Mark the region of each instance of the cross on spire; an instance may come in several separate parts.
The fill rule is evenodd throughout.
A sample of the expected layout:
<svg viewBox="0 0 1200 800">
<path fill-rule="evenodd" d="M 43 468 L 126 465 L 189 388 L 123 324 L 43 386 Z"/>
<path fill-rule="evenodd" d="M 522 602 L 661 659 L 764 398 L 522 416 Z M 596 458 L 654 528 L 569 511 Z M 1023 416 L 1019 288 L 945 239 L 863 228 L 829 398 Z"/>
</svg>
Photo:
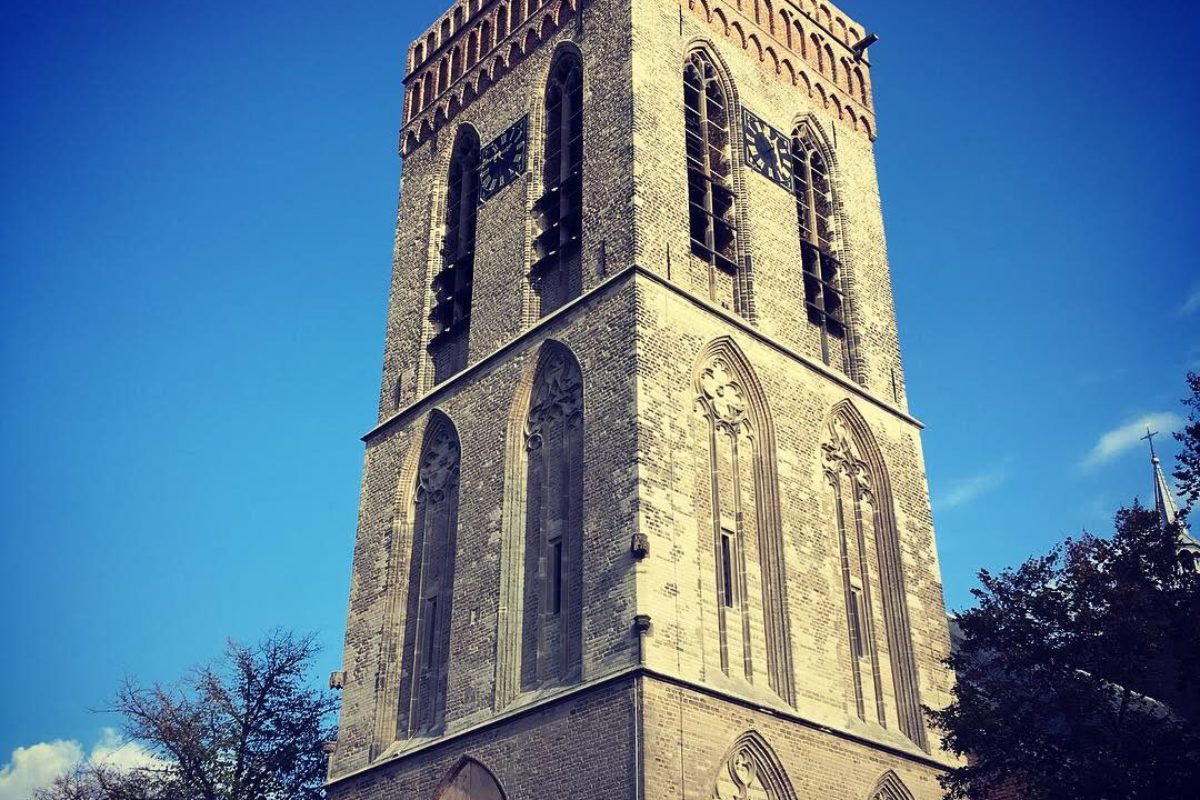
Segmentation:
<svg viewBox="0 0 1200 800">
<path fill-rule="evenodd" d="M 1159 435 L 1159 432 L 1153 431 L 1147 426 L 1147 434 L 1140 440 L 1148 441 L 1153 459 L 1157 460 L 1157 457 L 1154 444 L 1154 438 Z"/>
</svg>

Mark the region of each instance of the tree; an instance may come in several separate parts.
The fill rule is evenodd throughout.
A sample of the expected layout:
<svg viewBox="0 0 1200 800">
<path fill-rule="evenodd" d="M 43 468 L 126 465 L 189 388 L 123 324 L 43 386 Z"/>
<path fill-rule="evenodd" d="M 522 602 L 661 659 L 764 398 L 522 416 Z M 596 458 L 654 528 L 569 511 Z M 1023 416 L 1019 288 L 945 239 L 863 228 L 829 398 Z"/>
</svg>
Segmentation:
<svg viewBox="0 0 1200 800">
<path fill-rule="evenodd" d="M 972 591 L 978 604 L 958 618 L 964 640 L 948 662 L 959 678 L 949 707 L 928 712 L 949 750 L 967 759 L 966 765 L 950 772 L 943 782 L 950 798 L 1022 797 L 1031 800 L 1132 800 L 1194 797 L 1200 770 L 1200 578 L 1177 568 L 1175 530 L 1165 530 L 1155 512 L 1135 505 L 1116 514 L 1114 537 L 1106 540 L 1088 535 L 1062 543 L 1048 554 L 996 575 L 980 572 L 981 587 Z"/>
<path fill-rule="evenodd" d="M 1175 476 L 1179 483 L 1179 489 L 1187 501 L 1188 510 L 1193 508 L 1200 499 L 1200 374 L 1193 372 L 1186 377 L 1192 394 L 1183 402 L 1191 408 L 1188 423 L 1184 430 L 1175 434 L 1175 438 L 1180 442 L 1183 448 L 1179 455 Z"/>
<path fill-rule="evenodd" d="M 142 686 L 128 679 L 117 692 L 114 709 L 124 717 L 124 734 L 154 755 L 154 765 L 122 772 L 96 765 L 83 765 L 40 795 L 39 800 L 311 800 L 322 797 L 326 763 L 324 743 L 332 737 L 331 717 L 337 706 L 335 697 L 310 687 L 307 674 L 317 649 L 314 639 L 276 630 L 251 647 L 230 640 L 221 659 L 188 673 L 178 684 Z"/>
</svg>

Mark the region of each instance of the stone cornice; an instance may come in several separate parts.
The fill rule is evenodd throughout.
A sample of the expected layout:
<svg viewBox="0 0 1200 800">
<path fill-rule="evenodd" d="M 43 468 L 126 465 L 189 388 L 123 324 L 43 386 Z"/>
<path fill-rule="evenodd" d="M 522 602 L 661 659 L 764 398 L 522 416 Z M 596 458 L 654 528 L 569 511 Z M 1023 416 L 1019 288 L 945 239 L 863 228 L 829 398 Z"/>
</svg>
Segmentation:
<svg viewBox="0 0 1200 800">
<path fill-rule="evenodd" d="M 642 266 L 634 264 L 614 274 L 598 286 L 542 319 L 528 329 L 431 390 L 407 406 L 380 422 L 361 438 L 368 445 L 397 426 L 428 411 L 443 399 L 459 390 L 465 383 L 493 368 L 515 351 L 538 340 L 581 307 L 595 302 L 615 292 L 636 278 L 644 278 L 714 316 L 719 318 L 801 366 L 839 385 L 852 395 L 920 429 L 924 429 L 924 424 L 897 406 L 816 360 L 797 351 L 757 328 L 744 319 L 698 297 L 674 282 Z"/>
<path fill-rule="evenodd" d="M 938 770 L 948 770 L 950 765 L 927 754 L 897 746 L 828 726 L 807 718 L 792 710 L 770 707 L 701 683 L 670 675 L 645 666 L 631 666 L 597 678 L 564 688 L 559 692 L 523 705 L 518 705 L 499 713 L 491 719 L 452 733 L 401 750 L 361 768 L 329 778 L 325 786 L 331 787 L 402 762 L 406 758 L 447 746 L 469 736 L 572 700 L 581 695 L 627 681 L 633 686 L 637 679 L 647 679 L 702 694 L 800 725 L 806 728 Z"/>
</svg>

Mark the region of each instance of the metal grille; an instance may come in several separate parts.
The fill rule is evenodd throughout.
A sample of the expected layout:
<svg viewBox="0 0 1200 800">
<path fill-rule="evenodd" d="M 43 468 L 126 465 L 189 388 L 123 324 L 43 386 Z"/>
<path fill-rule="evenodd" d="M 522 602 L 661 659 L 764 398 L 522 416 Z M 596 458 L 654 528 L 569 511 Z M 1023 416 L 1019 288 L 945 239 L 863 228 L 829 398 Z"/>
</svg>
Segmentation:
<svg viewBox="0 0 1200 800">
<path fill-rule="evenodd" d="M 822 332 L 823 356 L 829 361 L 827 338 L 843 339 L 845 335 L 844 296 L 841 286 L 841 264 L 834 254 L 833 228 L 834 200 L 827 160 L 816 140 L 805 125 L 794 131 L 792 142 L 793 182 L 801 242 L 807 316 Z"/>
<path fill-rule="evenodd" d="M 685 126 L 688 173 L 690 230 L 692 252 L 712 265 L 730 273 L 738 271 L 735 195 L 732 180 L 728 104 L 715 68 L 703 53 L 695 53 L 688 60 L 684 73 Z"/>
</svg>

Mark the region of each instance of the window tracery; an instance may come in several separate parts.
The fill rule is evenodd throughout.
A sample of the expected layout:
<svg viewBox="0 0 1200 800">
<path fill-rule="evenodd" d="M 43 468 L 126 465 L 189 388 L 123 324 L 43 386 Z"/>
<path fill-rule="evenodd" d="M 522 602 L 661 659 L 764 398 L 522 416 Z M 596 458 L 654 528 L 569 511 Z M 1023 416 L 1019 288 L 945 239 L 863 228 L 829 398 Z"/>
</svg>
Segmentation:
<svg viewBox="0 0 1200 800">
<path fill-rule="evenodd" d="M 437 415 L 430 422 L 424 438 L 413 499 L 413 524 L 406 625 L 402 661 L 402 684 L 400 702 L 400 730 L 409 736 L 434 734 L 441 730 L 444 722 L 458 517 L 459 478 L 461 453 L 457 433 L 448 418 Z"/>
<path fill-rule="evenodd" d="M 774 443 L 770 420 L 757 381 L 738 351 L 726 340 L 719 340 L 707 349 L 696 374 L 696 415 L 693 431 L 698 447 L 696 466 L 696 508 L 704 549 L 712 555 L 711 604 L 715 611 L 717 657 L 723 674 L 751 683 L 764 683 L 788 703 L 794 702 L 789 629 L 786 608 L 782 537 L 780 529 Z M 753 582 L 749 577 L 751 564 L 756 565 Z"/>
<path fill-rule="evenodd" d="M 527 466 L 524 582 L 521 685 L 526 690 L 579 679 L 582 659 L 582 638 L 583 416 L 583 383 L 579 364 L 567 349 L 552 344 L 544 351 L 536 373 L 525 433 Z"/>
<path fill-rule="evenodd" d="M 796 795 L 780 763 L 772 750 L 757 733 L 752 732 L 741 737 L 719 769 L 711 800 L 796 800 Z"/>
<path fill-rule="evenodd" d="M 849 660 L 851 689 L 858 717 L 885 727 L 897 728 L 922 748 L 926 742 L 900 561 L 898 535 L 891 507 L 890 491 L 880 455 L 864 423 L 844 404 L 832 417 L 822 452 L 827 483 L 829 516 L 837 542 L 845 612 L 845 640 Z"/>
</svg>

